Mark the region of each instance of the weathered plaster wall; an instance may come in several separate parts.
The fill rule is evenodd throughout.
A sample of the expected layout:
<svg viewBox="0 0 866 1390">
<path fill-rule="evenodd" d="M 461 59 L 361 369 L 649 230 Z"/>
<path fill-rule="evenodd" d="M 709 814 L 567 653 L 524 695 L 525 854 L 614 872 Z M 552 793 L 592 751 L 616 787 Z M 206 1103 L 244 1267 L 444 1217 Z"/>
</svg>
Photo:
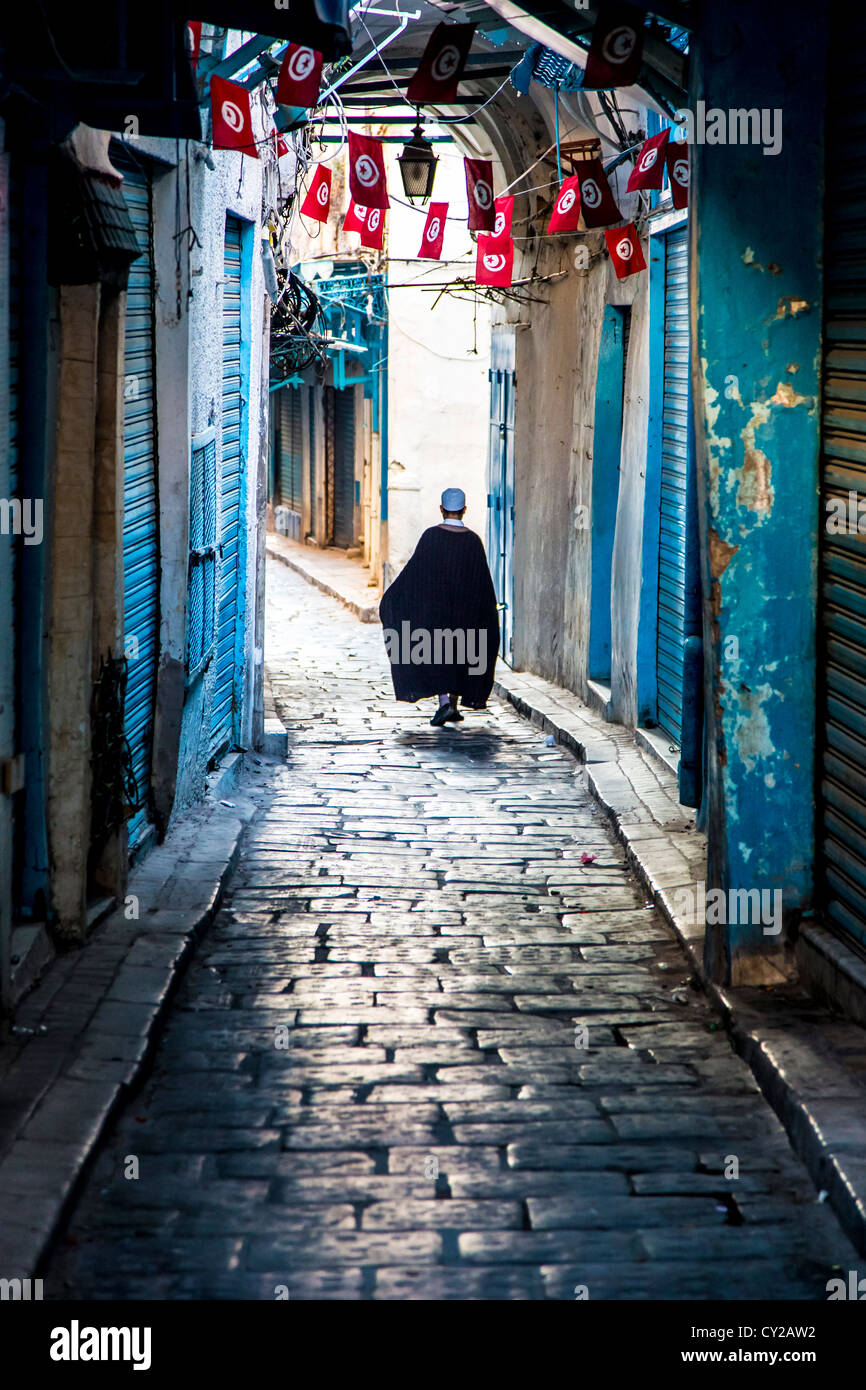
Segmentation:
<svg viewBox="0 0 866 1390">
<path fill-rule="evenodd" d="M 571 266 L 566 277 L 543 291 L 548 303 L 532 305 L 531 328 L 516 330 L 515 403 L 514 663 L 517 669 L 532 671 L 559 684 L 568 685 L 567 672 L 574 664 L 565 633 L 567 583 L 574 526 L 575 472 L 572 453 L 574 440 L 574 406 L 577 383 L 578 334 L 577 297 L 584 284 Z M 538 263 L 540 272 L 559 271 L 566 259 L 561 248 L 542 246 Z M 571 623 L 572 635 L 579 624 Z"/>
<path fill-rule="evenodd" d="M 825 16 L 800 0 L 787 8 L 783 26 L 766 9 L 736 0 L 723 8 L 707 7 L 694 60 L 694 98 L 717 108 L 758 107 L 782 111 L 782 153 L 765 156 L 760 145 L 694 145 L 692 290 L 698 466 L 702 508 L 705 599 L 706 690 L 709 727 L 710 877 L 721 887 L 781 889 L 786 913 L 810 904 L 814 856 L 813 787 L 815 748 L 815 628 L 822 278 L 821 269 Z M 707 958 L 712 969 L 736 983 L 761 979 L 761 957 L 781 944 L 758 924 L 709 929 Z"/>
<path fill-rule="evenodd" d="M 61 288 L 60 296 L 61 354 L 54 480 L 53 532 L 46 539 L 51 546 L 53 582 L 48 618 L 51 637 L 47 679 L 50 716 L 47 811 L 53 909 L 57 934 L 71 941 L 83 939 L 86 898 L 86 867 L 90 819 L 90 701 L 92 676 L 94 456 L 97 400 L 100 287 L 96 284 Z"/>
</svg>

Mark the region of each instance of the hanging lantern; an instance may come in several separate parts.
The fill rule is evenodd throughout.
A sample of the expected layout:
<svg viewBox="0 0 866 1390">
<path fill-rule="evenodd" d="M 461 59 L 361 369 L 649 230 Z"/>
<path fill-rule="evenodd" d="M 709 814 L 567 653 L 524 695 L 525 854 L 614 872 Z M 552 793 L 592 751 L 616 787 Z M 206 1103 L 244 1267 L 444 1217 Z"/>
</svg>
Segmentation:
<svg viewBox="0 0 866 1390">
<path fill-rule="evenodd" d="M 419 117 L 412 135 L 405 145 L 397 161 L 400 167 L 401 178 L 406 196 L 414 204 L 416 200 L 423 204 L 431 197 L 438 158 L 433 152 L 431 142 L 423 136 Z"/>
</svg>

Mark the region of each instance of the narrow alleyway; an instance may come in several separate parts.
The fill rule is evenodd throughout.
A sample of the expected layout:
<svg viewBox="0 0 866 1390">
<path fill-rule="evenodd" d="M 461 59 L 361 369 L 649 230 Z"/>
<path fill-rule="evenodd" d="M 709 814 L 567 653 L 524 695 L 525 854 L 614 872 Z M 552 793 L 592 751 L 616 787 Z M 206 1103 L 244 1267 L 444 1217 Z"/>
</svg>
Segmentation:
<svg viewBox="0 0 866 1390">
<path fill-rule="evenodd" d="M 683 954 L 656 913 L 647 908 L 573 761 L 498 701 L 457 728 L 430 729 L 428 708 L 393 704 L 379 627 L 364 624 L 280 564 L 270 565 L 267 657 L 279 713 L 289 729 L 290 758 L 271 777 L 216 924 L 199 947 L 143 1092 L 131 1103 L 98 1161 L 45 1281 L 54 1298 L 576 1298 L 729 1298 L 822 1299 L 832 1265 L 847 1269 L 857 1259 L 703 997 L 689 986 Z"/>
</svg>

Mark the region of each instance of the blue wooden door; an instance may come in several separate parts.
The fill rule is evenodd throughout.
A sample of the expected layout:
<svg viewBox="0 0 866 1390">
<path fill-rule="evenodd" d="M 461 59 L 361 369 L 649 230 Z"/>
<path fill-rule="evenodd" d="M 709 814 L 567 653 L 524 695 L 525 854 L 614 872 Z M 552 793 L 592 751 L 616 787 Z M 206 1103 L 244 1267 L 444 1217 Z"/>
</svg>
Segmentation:
<svg viewBox="0 0 866 1390">
<path fill-rule="evenodd" d="M 150 172 L 130 159 L 111 156 L 124 175 L 123 192 L 142 254 L 131 264 L 127 293 L 125 328 L 123 543 L 124 649 L 128 662 L 124 722 L 125 735 L 129 745 L 137 791 L 137 806 L 128 824 L 129 850 L 133 853 L 146 834 L 150 820 L 151 763 L 159 629 L 159 549 L 154 336 L 154 277 L 152 235 L 152 189 Z"/>
<path fill-rule="evenodd" d="M 225 229 L 222 324 L 223 335 L 222 366 L 221 450 L 219 485 L 219 569 L 214 678 L 210 730 L 211 753 L 215 757 L 238 738 L 241 697 L 241 668 L 243 649 L 243 589 L 245 542 L 245 454 L 243 432 L 246 413 L 242 327 L 242 233 L 240 220 L 228 215 Z"/>
</svg>

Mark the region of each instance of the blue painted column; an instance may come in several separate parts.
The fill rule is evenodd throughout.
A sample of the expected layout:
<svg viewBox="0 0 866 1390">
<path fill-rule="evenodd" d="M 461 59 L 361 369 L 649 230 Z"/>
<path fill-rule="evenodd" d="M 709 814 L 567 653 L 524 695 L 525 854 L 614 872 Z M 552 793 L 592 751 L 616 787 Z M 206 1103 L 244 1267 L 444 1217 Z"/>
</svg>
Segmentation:
<svg viewBox="0 0 866 1390">
<path fill-rule="evenodd" d="M 765 154 L 762 144 L 692 144 L 691 297 L 704 615 L 708 767 L 709 887 L 779 891 L 786 922 L 812 903 L 814 851 L 815 677 L 818 497 L 824 74 L 827 19 L 819 7 L 797 0 L 784 8 L 742 0 L 702 8 L 700 34 L 694 43 L 690 110 L 721 108 L 730 132 L 729 110 L 766 109 L 769 131 L 782 129 L 781 150 Z M 760 921 L 708 923 L 706 957 L 715 978 L 737 984 L 770 979 L 767 965 L 785 939 Z"/>
</svg>

